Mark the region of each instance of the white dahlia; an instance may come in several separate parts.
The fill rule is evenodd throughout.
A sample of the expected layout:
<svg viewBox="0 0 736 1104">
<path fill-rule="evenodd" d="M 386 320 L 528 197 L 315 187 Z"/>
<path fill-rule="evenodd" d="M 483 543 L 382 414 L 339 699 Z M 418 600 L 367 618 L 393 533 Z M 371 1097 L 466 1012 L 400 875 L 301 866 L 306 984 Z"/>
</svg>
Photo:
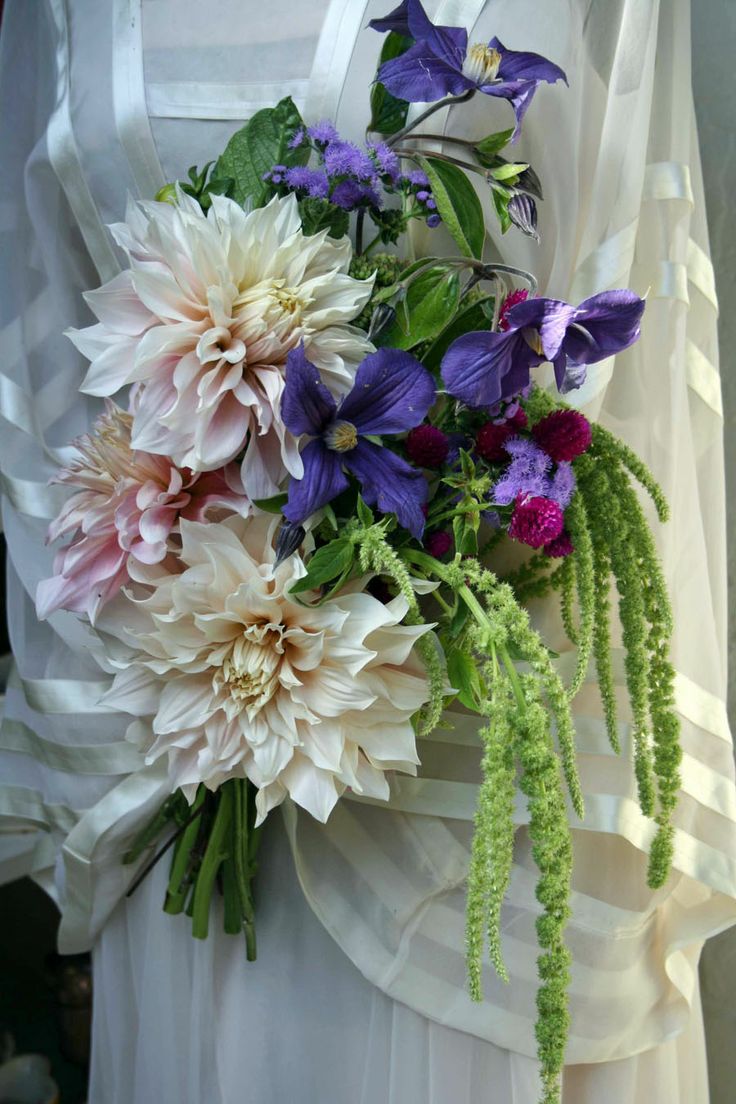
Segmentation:
<svg viewBox="0 0 736 1104">
<path fill-rule="evenodd" d="M 336 241 L 323 232 L 309 237 L 303 235 L 295 197 L 275 198 L 265 207 L 248 213 L 228 198 L 215 196 L 207 216 L 193 199 L 180 192 L 177 206 L 152 201 L 129 206 L 125 223 L 111 226 L 112 235 L 128 256 L 131 267 L 85 298 L 100 322 L 88 328 L 68 332 L 74 344 L 92 361 L 81 390 L 94 395 L 111 396 L 126 384 L 141 384 L 133 427 L 133 448 L 171 456 L 177 465 L 196 472 L 217 469 L 246 448 L 242 480 L 251 499 L 273 495 L 286 471 L 298 477 L 303 471 L 295 442 L 278 416 L 287 354 L 303 340 L 308 359 L 320 369 L 325 382 L 338 396 L 349 390 L 358 364 L 371 348 L 362 332 L 349 325 L 370 298 L 371 281 L 357 281 L 347 274 L 352 253 L 348 238 Z"/>
<path fill-rule="evenodd" d="M 170 574 L 161 566 L 136 565 L 131 571 L 144 586 L 115 600 L 101 615 L 100 628 L 118 639 L 108 639 L 108 655 L 118 672 L 104 701 L 143 720 L 131 724 L 128 737 L 141 744 L 148 763 L 167 755 L 172 789 L 180 787 L 191 801 L 200 782 L 214 790 L 230 777 L 248 777 L 258 788 L 257 805 L 259 821 L 288 795 L 323 822 L 346 787 L 383 800 L 389 795 L 385 772 L 390 769 L 415 774 L 418 761 L 411 718 L 429 697 L 425 671 L 413 645 L 428 628 L 401 625 L 408 606 L 400 596 L 385 604 L 359 589 L 314 605 L 302 604 L 288 591 L 306 572 L 298 553 L 276 567 L 272 541 L 277 521 L 264 515 L 249 519 L 235 517 L 216 523 L 181 522 L 182 573 Z"/>
</svg>

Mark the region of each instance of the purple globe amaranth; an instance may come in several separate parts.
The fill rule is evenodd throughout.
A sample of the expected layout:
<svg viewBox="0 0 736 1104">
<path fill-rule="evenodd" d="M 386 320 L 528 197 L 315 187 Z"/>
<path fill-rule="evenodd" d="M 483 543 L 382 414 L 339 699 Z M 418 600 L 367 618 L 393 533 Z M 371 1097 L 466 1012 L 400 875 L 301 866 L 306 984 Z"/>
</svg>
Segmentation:
<svg viewBox="0 0 736 1104">
<path fill-rule="evenodd" d="M 348 472 L 359 481 L 365 502 L 383 512 L 394 512 L 401 525 L 417 537 L 421 537 L 426 519 L 422 508 L 428 498 L 428 486 L 424 475 L 390 450 L 366 438 L 378 435 L 403 433 L 421 423 L 435 400 L 435 383 L 428 371 L 410 353 L 388 348 L 369 354 L 359 366 L 352 391 L 338 404 L 324 384 L 316 367 L 308 362 L 302 345 L 288 353 L 280 416 L 292 434 L 312 438 L 301 453 L 304 469 L 301 479 L 291 478 L 284 514 L 289 522 L 299 524 L 349 487 Z"/>
<path fill-rule="evenodd" d="M 644 301 L 632 291 L 621 289 L 600 293 L 585 300 L 577 307 L 563 301 L 541 297 L 519 302 L 508 311 L 506 332 L 479 331 L 466 334 L 451 344 L 442 361 L 441 372 L 448 393 L 474 408 L 491 406 L 497 402 L 515 397 L 530 383 L 532 368 L 547 361 L 552 363 L 559 392 L 564 393 L 583 385 L 587 366 L 627 349 L 639 337 Z"/>
<path fill-rule="evenodd" d="M 564 515 L 560 506 L 554 501 L 538 496 L 521 496 L 517 498 L 507 533 L 511 538 L 536 549 L 552 543 L 561 535 L 564 527 Z"/>
<path fill-rule="evenodd" d="M 567 81 L 564 70 L 539 54 L 508 50 L 495 36 L 488 44 L 478 43 L 469 44 L 466 30 L 460 27 L 436 26 L 430 21 L 419 0 L 405 0 L 384 18 L 372 20 L 369 25 L 379 32 L 394 32 L 415 39 L 414 44 L 400 56 L 384 63 L 378 71 L 378 79 L 395 97 L 412 102 L 433 102 L 449 95 L 455 96 L 476 90 L 510 101 L 515 113 L 516 125 L 512 141 L 518 136 L 523 117 L 540 82 Z"/>
</svg>

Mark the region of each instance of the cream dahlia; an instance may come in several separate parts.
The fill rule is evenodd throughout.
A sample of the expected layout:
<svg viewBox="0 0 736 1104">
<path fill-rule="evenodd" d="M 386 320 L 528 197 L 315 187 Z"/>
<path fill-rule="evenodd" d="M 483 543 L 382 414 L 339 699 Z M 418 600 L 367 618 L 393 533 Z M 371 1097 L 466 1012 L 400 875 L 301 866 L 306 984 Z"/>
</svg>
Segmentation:
<svg viewBox="0 0 736 1104">
<path fill-rule="evenodd" d="M 243 492 L 238 466 L 231 464 L 218 471 L 198 474 L 176 468 L 168 458 L 131 449 L 132 417 L 107 400 L 105 413 L 97 419 L 91 432 L 76 441 L 77 458 L 52 481 L 78 488 L 65 504 L 59 516 L 49 525 L 49 541 L 71 535 L 71 539 L 55 556 L 53 576 L 39 583 L 36 596 L 38 616 L 43 619 L 59 608 L 86 614 L 93 624 L 101 607 L 110 600 L 129 579 L 128 566 L 131 559 L 148 564 L 161 563 L 171 549 L 171 538 L 180 517 L 198 521 L 227 512 L 249 513 L 250 505 Z"/>
<path fill-rule="evenodd" d="M 248 519 L 232 517 L 215 524 L 182 523 L 181 573 L 136 566 L 136 578 L 144 585 L 120 596 L 103 614 L 101 628 L 117 639 L 108 641 L 107 653 L 118 672 L 104 701 L 144 720 L 131 724 L 128 737 L 141 744 L 148 763 L 167 755 L 172 789 L 180 787 L 191 801 L 200 782 L 213 790 L 230 777 L 248 777 L 258 788 L 257 805 L 259 821 L 288 795 L 323 822 L 346 787 L 383 800 L 389 795 L 385 772 L 391 768 L 416 774 L 417 755 L 411 718 L 429 696 L 424 670 L 413 645 L 428 628 L 400 624 L 408 609 L 403 597 L 384 604 L 362 590 L 336 596 L 318 605 L 301 604 L 288 591 L 306 571 L 298 553 L 276 567 L 272 541 L 278 521 L 263 515 Z"/>
<path fill-rule="evenodd" d="M 85 298 L 100 322 L 86 329 L 69 331 L 72 341 L 91 362 L 82 390 L 93 395 L 111 395 L 130 382 L 143 384 L 133 426 L 133 447 L 173 457 L 178 466 L 200 471 L 216 469 L 244 451 L 243 482 L 251 499 L 272 495 L 286 472 L 299 476 L 303 471 L 295 441 L 278 416 L 286 355 L 300 343 L 336 395 L 349 390 L 357 365 L 371 348 L 362 332 L 349 325 L 369 299 L 372 281 L 357 281 L 346 274 L 352 254 L 348 238 L 336 241 L 323 232 L 309 237 L 303 235 L 295 196 L 274 199 L 265 207 L 248 213 L 228 198 L 216 196 L 206 216 L 194 200 L 180 192 L 177 205 L 147 201 L 129 207 L 126 222 L 111 227 L 114 238 L 129 256 L 130 268 Z"/>
</svg>

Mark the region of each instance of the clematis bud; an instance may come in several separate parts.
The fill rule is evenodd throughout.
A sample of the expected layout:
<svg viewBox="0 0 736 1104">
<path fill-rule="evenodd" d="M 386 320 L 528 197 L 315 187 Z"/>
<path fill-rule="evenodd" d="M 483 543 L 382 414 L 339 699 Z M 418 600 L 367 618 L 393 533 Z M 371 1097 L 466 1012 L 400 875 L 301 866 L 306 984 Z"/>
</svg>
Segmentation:
<svg viewBox="0 0 736 1104">
<path fill-rule="evenodd" d="M 275 548 L 276 554 L 275 566 L 277 567 L 298 550 L 305 537 L 305 530 L 302 525 L 292 523 L 287 521 L 281 525 L 277 535 Z"/>
</svg>

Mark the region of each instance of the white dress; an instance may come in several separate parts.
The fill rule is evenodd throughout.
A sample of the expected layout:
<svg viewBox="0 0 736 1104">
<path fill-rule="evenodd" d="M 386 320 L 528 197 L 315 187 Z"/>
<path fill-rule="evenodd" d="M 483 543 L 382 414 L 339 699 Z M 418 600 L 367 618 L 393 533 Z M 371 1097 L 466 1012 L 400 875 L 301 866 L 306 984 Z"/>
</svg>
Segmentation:
<svg viewBox="0 0 736 1104">
<path fill-rule="evenodd" d="M 289 92 L 309 121 L 331 116 L 345 135 L 360 138 L 380 40 L 365 24 L 391 7 L 391 0 L 269 0 L 10 0 L 4 13 L 0 83 L 2 102 L 0 360 L 3 514 L 11 560 L 9 607 L 16 661 L 0 737 L 0 864 L 5 878 L 32 872 L 61 903 L 63 950 L 94 946 L 95 1010 L 91 1104 L 530 1104 L 538 1097 L 534 1037 L 534 876 L 520 803 L 514 873 L 503 925 L 510 986 L 486 978 L 486 1001 L 474 1006 L 463 988 L 463 883 L 478 774 L 478 747 L 468 718 L 421 747 L 421 778 L 396 782 L 389 809 L 345 800 L 324 828 L 290 808 L 268 819 L 258 885 L 259 961 L 247 965 L 241 941 L 213 929 L 207 943 L 193 941 L 187 921 L 162 914 L 164 865 L 126 902 L 120 841 L 157 806 L 165 785 L 159 769 L 144 769 L 123 736 L 127 720 L 96 705 L 104 681 L 85 628 L 64 613 L 39 626 L 29 597 L 52 563 L 42 536 L 61 499 L 46 483 L 72 437 L 86 428 L 97 406 L 77 393 L 84 366 L 61 330 L 88 321 L 80 293 L 117 272 L 121 261 L 103 226 L 122 217 L 127 193 L 149 197 L 166 181 L 214 158 L 242 119 Z M 543 291 L 577 301 L 607 287 L 628 286 L 649 295 L 642 341 L 628 353 L 593 370 L 577 401 L 631 443 L 656 472 L 673 505 L 673 520 L 657 534 L 678 617 L 674 653 L 685 754 L 673 876 L 654 896 L 644 885 L 650 826 L 638 812 L 630 763 L 606 749 L 595 685 L 588 683 L 575 704 L 587 818 L 575 828 L 575 889 L 569 939 L 574 958 L 565 1103 L 704 1104 L 708 1093 L 696 966 L 703 939 L 736 921 L 736 811 L 731 742 L 725 715 L 723 477 L 714 294 L 689 78 L 688 0 L 433 0 L 425 7 L 439 22 L 469 26 L 472 38 L 542 52 L 567 70 L 571 86 L 540 89 L 518 147 L 544 180 L 540 249 L 518 235 L 493 239 L 501 259 L 536 271 Z M 509 125 L 508 107 L 480 97 L 451 124 L 477 135 Z M 566 649 L 551 608 L 535 614 L 553 646 Z"/>
</svg>

